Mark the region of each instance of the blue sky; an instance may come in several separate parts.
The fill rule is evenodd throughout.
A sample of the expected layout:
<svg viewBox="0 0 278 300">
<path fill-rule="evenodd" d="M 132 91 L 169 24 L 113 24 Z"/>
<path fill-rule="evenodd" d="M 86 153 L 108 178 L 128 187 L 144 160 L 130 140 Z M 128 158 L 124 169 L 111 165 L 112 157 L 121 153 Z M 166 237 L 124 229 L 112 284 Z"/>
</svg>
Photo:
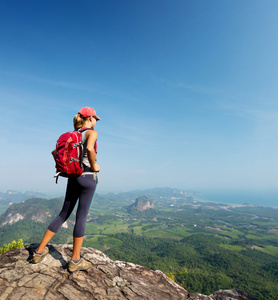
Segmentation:
<svg viewBox="0 0 278 300">
<path fill-rule="evenodd" d="M 4 0 L 0 2 L 0 46 L 1 158 L 0 166 L 2 171 L 0 190 L 14 189 L 23 191 L 30 190 L 58 193 L 64 191 L 66 180 L 61 179 L 57 186 L 52 177 L 55 173 L 54 162 L 50 154 L 59 135 L 71 129 L 73 117 L 82 106 L 93 106 L 102 120 L 95 126 L 98 132 L 99 160 L 101 171 L 98 192 L 121 191 L 165 186 L 190 190 L 240 190 L 277 191 L 278 161 L 277 157 L 278 107 L 278 75 L 278 1 L 157 0 L 79 1 L 26 1 Z"/>
</svg>

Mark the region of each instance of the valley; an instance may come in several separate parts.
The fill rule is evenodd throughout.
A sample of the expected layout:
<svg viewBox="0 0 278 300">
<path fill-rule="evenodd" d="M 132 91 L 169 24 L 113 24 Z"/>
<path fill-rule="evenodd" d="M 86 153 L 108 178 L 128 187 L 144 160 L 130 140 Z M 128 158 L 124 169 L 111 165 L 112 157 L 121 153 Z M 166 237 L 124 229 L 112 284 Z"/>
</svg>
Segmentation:
<svg viewBox="0 0 278 300">
<path fill-rule="evenodd" d="M 120 194 L 95 195 L 87 221 L 84 243 L 84 247 L 92 247 L 102 251 L 114 260 L 124 260 L 162 271 L 189 291 L 207 294 L 218 289 L 239 288 L 256 296 L 260 299 L 275 299 L 278 294 L 278 210 L 270 207 L 243 205 L 236 205 L 198 201 L 195 194 L 171 189 L 154 189 Z M 59 211 L 63 199 L 39 200 L 32 199 L 10 206 L 7 212 L 0 216 L 0 244 L 10 242 L 14 239 L 22 238 L 25 243 L 39 242 L 41 237 L 49 222 Z M 52 243 L 70 243 L 74 221 L 74 215 L 54 238 Z M 20 215 L 15 222 L 8 223 L 16 214 Z M 45 211 L 45 219 L 37 215 Z M 28 208 L 29 204 L 32 208 L 32 214 Z"/>
</svg>

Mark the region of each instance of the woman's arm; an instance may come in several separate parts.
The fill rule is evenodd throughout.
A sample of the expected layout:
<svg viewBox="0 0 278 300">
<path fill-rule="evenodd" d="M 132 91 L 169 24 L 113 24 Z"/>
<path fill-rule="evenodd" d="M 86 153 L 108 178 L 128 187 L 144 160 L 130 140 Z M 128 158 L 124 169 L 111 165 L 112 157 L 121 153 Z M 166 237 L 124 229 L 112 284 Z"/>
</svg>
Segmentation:
<svg viewBox="0 0 278 300">
<path fill-rule="evenodd" d="M 86 151 L 87 149 L 87 154 L 91 169 L 96 172 L 100 172 L 100 168 L 98 164 L 96 164 L 95 159 L 95 150 L 94 148 L 95 144 L 98 134 L 95 130 L 89 130 L 86 132 L 87 142 L 87 146 Z"/>
</svg>

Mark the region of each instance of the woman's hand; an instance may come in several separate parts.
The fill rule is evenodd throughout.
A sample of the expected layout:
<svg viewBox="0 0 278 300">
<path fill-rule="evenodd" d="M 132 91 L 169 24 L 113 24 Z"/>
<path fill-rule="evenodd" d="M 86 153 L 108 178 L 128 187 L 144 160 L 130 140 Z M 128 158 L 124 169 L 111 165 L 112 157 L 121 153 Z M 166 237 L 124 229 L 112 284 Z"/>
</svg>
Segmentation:
<svg viewBox="0 0 278 300">
<path fill-rule="evenodd" d="M 56 161 L 57 153 L 56 147 L 51 153 L 55 161 Z"/>
<path fill-rule="evenodd" d="M 100 170 L 100 166 L 98 164 L 94 164 L 92 169 L 92 166 L 91 169 L 95 172 L 99 172 Z"/>
</svg>

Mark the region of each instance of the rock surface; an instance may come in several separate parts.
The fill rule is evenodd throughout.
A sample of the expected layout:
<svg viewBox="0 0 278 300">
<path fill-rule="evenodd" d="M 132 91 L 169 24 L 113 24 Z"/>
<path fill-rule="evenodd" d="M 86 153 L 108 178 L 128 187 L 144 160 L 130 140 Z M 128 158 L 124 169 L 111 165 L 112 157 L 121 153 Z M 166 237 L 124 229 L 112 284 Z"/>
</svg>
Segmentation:
<svg viewBox="0 0 278 300">
<path fill-rule="evenodd" d="M 71 256 L 72 250 L 72 245 L 49 245 L 49 253 L 40 263 L 36 265 L 29 263 L 32 253 L 38 245 L 32 243 L 29 247 L 11 250 L 0 255 L 0 300 L 6 300 L 59 299 L 79 300 L 86 299 L 97 299 L 122 300 L 126 299 L 135 300 L 139 299 L 160 300 L 180 300 L 184 299 L 197 300 L 218 300 L 222 299 L 231 300 L 255 300 L 255 298 L 238 290 L 219 291 L 209 296 L 198 294 L 191 294 L 170 279 L 160 271 L 153 271 L 144 267 L 130 263 L 119 261 L 113 261 L 103 253 L 92 248 L 82 248 L 82 257 L 86 260 L 92 262 L 93 266 L 88 271 L 79 271 L 75 273 L 70 273 L 67 269 L 67 262 Z"/>
</svg>

